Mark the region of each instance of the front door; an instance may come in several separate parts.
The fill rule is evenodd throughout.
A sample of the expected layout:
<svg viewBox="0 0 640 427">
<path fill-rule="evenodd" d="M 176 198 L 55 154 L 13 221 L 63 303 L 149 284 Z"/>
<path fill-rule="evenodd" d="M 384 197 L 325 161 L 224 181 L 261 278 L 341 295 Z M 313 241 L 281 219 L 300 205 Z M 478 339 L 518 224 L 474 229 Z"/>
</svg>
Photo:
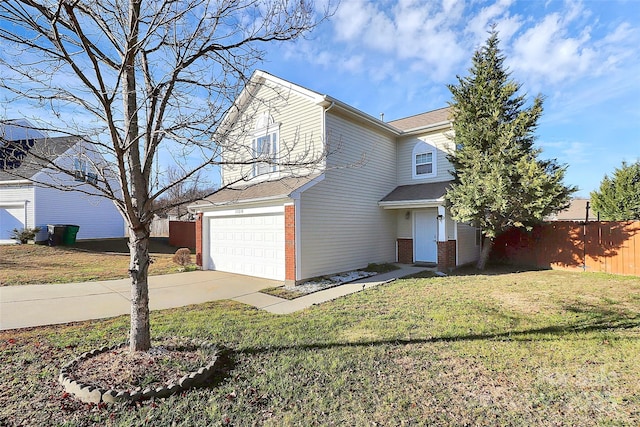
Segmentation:
<svg viewBox="0 0 640 427">
<path fill-rule="evenodd" d="M 437 263 L 437 209 L 427 209 L 429 210 L 414 211 L 414 246 L 415 254 L 414 258 L 415 262 L 424 262 Z"/>
</svg>

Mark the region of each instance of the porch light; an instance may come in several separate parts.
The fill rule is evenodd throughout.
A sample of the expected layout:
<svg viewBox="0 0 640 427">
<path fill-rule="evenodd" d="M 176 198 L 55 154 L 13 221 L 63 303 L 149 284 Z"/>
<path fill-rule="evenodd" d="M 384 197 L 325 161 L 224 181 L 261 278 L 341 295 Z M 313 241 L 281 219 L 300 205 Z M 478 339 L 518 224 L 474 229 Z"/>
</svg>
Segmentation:
<svg viewBox="0 0 640 427">
<path fill-rule="evenodd" d="M 438 214 L 437 217 L 438 220 L 441 220 L 445 217 L 441 214 Z"/>
</svg>

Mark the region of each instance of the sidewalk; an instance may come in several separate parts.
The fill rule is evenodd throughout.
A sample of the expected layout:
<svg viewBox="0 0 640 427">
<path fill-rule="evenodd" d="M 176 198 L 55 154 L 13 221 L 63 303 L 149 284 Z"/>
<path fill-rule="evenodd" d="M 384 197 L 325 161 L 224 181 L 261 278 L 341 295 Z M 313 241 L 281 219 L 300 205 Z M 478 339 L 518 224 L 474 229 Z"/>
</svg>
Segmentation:
<svg viewBox="0 0 640 427">
<path fill-rule="evenodd" d="M 168 275 L 149 277 L 150 310 L 157 310 L 184 306 L 218 300 L 229 299 L 248 304 L 275 314 L 288 314 L 305 308 L 425 270 L 421 267 L 403 266 L 398 270 L 373 276 L 301 297 L 294 300 L 288 300 L 260 293 L 261 289 L 279 285 L 277 281 L 215 271 L 198 271 Z M 0 287 L 0 330 L 6 330 L 120 316 L 130 312 L 130 279 L 65 284 Z"/>
</svg>

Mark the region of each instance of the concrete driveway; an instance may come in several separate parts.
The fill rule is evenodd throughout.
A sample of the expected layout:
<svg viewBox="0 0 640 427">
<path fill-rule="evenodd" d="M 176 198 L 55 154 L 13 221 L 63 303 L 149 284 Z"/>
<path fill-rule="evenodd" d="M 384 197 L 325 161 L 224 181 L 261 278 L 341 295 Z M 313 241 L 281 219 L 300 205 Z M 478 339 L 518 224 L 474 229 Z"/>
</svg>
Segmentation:
<svg viewBox="0 0 640 427">
<path fill-rule="evenodd" d="M 260 293 L 261 289 L 281 285 L 278 281 L 216 271 L 198 271 L 149 277 L 150 309 L 156 310 L 172 308 L 218 300 L 230 299 L 262 309 L 275 314 L 288 314 L 385 283 L 390 281 L 426 270 L 430 268 L 399 265 L 399 269 L 338 286 L 291 300 Z M 14 329 L 112 317 L 130 313 L 130 279 L 64 284 L 0 287 L 0 330 Z"/>
<path fill-rule="evenodd" d="M 78 283 L 0 287 L 0 330 L 65 323 L 70 322 L 111 317 L 130 313 L 130 279 Z M 269 296 L 258 292 L 262 289 L 278 285 L 277 281 L 216 271 L 196 271 L 176 274 L 149 277 L 150 310 L 171 308 L 217 300 L 242 298 L 255 293 L 254 299 Z M 269 301 L 263 299 L 263 304 L 269 304 Z"/>
</svg>

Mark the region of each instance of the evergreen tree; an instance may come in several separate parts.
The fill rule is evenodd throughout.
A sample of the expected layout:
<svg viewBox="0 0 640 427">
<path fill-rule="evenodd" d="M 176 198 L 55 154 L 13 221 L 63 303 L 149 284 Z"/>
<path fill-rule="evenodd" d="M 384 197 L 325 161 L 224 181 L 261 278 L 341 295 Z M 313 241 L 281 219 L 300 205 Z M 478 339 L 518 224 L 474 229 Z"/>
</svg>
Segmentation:
<svg viewBox="0 0 640 427">
<path fill-rule="evenodd" d="M 455 169 L 453 173 L 454 181 L 446 196 L 453 218 L 461 222 L 469 222 L 480 228 L 485 238 L 478 268 L 484 269 L 496 236 L 512 226 L 530 228 L 545 217 L 568 206 L 571 194 L 577 189 L 563 185 L 562 181 L 567 167 L 558 165 L 554 160 L 538 160 L 540 150 L 533 147 L 535 130 L 543 109 L 541 96 L 536 97 L 531 106 L 525 108 L 526 96 L 517 94 L 521 85 L 510 79 L 510 74 L 504 67 L 504 58 L 499 48 L 498 33 L 493 29 L 485 45 L 474 53 L 470 75 L 466 77 L 457 76 L 458 85 L 448 85 L 454 99 L 451 105 L 456 150 L 448 156 Z"/>
<path fill-rule="evenodd" d="M 629 165 L 626 162 L 622 162 L 622 166 L 615 170 L 611 179 L 606 174 L 600 185 L 599 191 L 595 191 L 591 192 L 592 205 L 594 211 L 598 213 L 601 219 L 613 221 L 640 220 L 640 159 L 634 163 Z"/>
</svg>

